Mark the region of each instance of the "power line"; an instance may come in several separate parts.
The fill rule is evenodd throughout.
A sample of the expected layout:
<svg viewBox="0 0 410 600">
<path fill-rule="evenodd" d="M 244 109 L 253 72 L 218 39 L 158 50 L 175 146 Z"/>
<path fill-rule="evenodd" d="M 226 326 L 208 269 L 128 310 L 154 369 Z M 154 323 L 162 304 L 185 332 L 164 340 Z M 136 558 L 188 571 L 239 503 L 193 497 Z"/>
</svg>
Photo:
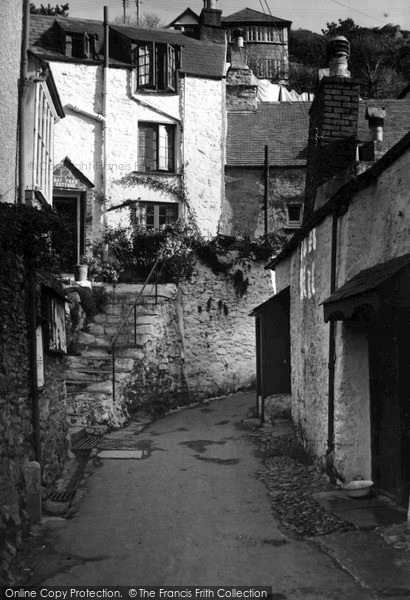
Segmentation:
<svg viewBox="0 0 410 600">
<path fill-rule="evenodd" d="M 386 22 L 382 20 L 369 14 L 349 6 L 337 0 L 330 0 L 334 3 L 359 13 L 363 15 L 373 19 L 380 22 L 384 23 Z"/>
</svg>

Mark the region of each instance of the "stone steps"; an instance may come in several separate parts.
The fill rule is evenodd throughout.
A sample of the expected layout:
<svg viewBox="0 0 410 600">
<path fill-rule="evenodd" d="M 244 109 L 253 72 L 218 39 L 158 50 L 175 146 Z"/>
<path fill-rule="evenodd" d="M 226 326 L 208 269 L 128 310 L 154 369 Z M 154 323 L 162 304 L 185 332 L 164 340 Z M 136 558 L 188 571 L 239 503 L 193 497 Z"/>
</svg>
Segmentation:
<svg viewBox="0 0 410 600">
<path fill-rule="evenodd" d="M 119 291 L 114 291 L 104 313 L 96 314 L 88 325 L 87 331 L 79 334 L 76 347 L 76 355 L 66 356 L 66 384 L 70 423 L 72 427 L 88 426 L 97 423 L 107 422 L 106 415 L 110 413 L 114 414 L 118 410 L 114 405 L 112 395 L 112 363 L 111 342 L 132 306 L 135 297 L 128 293 L 130 286 L 119 285 Z M 158 319 L 160 315 L 160 308 L 153 297 L 142 297 L 137 306 L 136 339 L 134 327 L 134 315 L 131 313 L 116 341 L 115 356 L 115 380 L 118 385 L 127 380 L 135 365 L 135 360 L 142 360 L 144 356 L 142 348 L 149 348 L 152 340 L 160 335 L 158 331 Z"/>
<path fill-rule="evenodd" d="M 75 371 L 86 372 L 96 370 L 112 370 L 112 355 L 107 354 L 103 356 L 67 356 L 66 363 L 67 369 L 71 372 Z M 116 370 L 119 372 L 124 371 L 129 372 L 133 367 L 133 359 L 119 358 L 116 361 Z"/>
</svg>

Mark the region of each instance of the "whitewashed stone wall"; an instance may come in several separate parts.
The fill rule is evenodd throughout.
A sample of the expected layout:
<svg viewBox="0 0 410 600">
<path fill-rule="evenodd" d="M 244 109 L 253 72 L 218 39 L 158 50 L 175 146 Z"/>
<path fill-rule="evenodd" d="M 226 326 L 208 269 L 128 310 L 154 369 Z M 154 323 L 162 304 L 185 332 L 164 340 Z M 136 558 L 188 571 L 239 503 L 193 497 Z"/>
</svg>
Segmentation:
<svg viewBox="0 0 410 600">
<path fill-rule="evenodd" d="M 255 340 L 255 320 L 249 314 L 255 306 L 267 300 L 272 294 L 270 274 L 263 268 L 263 264 L 246 261 L 238 261 L 227 276 L 221 275 L 217 276 L 206 266 L 198 263 L 195 273 L 190 282 L 181 285 L 181 301 L 183 312 L 186 375 L 190 390 L 199 396 L 214 395 L 230 392 L 254 384 L 256 375 Z M 242 297 L 236 293 L 231 275 L 238 269 L 242 269 L 245 278 L 249 278 L 249 284 L 246 292 Z"/>
<path fill-rule="evenodd" d="M 0 77 L 1 83 L 0 124 L 1 135 L 0 154 L 0 201 L 15 202 L 16 198 L 16 178 L 17 174 L 16 157 L 17 129 L 18 103 L 18 81 L 20 74 L 21 46 L 22 18 L 22 3 L 11 0 L 3 0 L 0 6 L 0 12 L 2 27 L 0 46 L 1 50 Z"/>
<path fill-rule="evenodd" d="M 328 335 L 329 325 L 324 323 L 322 302 L 330 295 L 331 234 L 332 220 L 329 216 L 313 230 L 292 255 L 275 267 L 276 292 L 291 285 L 291 314 L 292 414 L 307 447 L 317 458 L 323 458 L 326 451 L 328 403 Z M 350 204 L 347 213 L 338 219 L 337 287 L 341 286 L 362 270 L 410 252 L 410 205 L 409 201 L 410 177 L 408 166 L 410 162 L 409 150 L 381 174 L 374 183 L 357 194 Z M 360 475 L 368 480 L 371 476 L 370 413 L 367 336 L 366 329 L 358 323 L 336 322 L 335 405 L 335 444 L 334 463 L 338 471 L 348 480 Z"/>
<path fill-rule="evenodd" d="M 224 82 L 190 77 L 186 77 L 180 82 L 180 95 L 158 94 L 136 94 L 132 92 L 134 84 L 131 70 L 110 68 L 108 89 L 107 144 L 107 162 L 103 164 L 103 123 L 67 109 L 65 118 L 55 126 L 55 165 L 67 156 L 95 185 L 95 201 L 93 221 L 93 233 L 97 239 L 103 226 L 102 196 L 103 192 L 103 175 L 108 179 L 107 208 L 117 206 L 128 199 L 167 202 L 176 202 L 175 195 L 139 183 L 129 187 L 124 184 L 123 178 L 138 169 L 138 121 L 149 121 L 176 125 L 176 163 L 177 173 L 184 171 L 183 180 L 187 195 L 198 218 L 198 225 L 204 235 L 216 235 L 221 213 L 223 182 L 225 122 L 224 109 Z M 63 106 L 70 104 L 93 113 L 102 113 L 102 67 L 54 62 L 52 68 Z M 128 216 L 126 211 L 110 211 L 107 215 L 108 224 L 127 223 Z M 182 185 L 179 177 L 171 174 L 159 176 L 174 185 Z"/>
<path fill-rule="evenodd" d="M 218 226 L 221 215 L 224 190 L 225 141 L 226 120 L 225 109 L 225 83 L 221 81 L 185 77 L 182 83 L 182 99 L 184 115 L 184 149 L 183 160 L 185 175 L 185 185 L 191 204 L 197 215 L 199 226 L 203 234 L 209 237 L 215 236 L 218 231 Z"/>
</svg>

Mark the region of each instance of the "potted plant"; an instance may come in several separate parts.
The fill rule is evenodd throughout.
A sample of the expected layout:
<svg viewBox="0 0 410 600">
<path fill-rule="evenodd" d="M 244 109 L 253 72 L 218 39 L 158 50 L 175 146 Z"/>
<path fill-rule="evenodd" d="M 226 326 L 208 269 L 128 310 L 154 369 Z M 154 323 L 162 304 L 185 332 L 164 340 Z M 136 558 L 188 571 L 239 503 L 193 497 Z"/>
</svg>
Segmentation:
<svg viewBox="0 0 410 600">
<path fill-rule="evenodd" d="M 88 281 L 88 267 L 92 258 L 84 255 L 80 255 L 79 263 L 75 266 L 75 280 L 79 282 L 84 282 Z"/>
</svg>

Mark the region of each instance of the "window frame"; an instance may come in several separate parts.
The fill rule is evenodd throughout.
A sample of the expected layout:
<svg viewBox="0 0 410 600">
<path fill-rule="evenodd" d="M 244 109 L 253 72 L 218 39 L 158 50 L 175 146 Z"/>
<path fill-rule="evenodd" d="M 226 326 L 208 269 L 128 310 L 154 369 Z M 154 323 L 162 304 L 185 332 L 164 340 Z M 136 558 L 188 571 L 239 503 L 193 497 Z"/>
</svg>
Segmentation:
<svg viewBox="0 0 410 600">
<path fill-rule="evenodd" d="M 286 207 L 286 223 L 285 227 L 288 229 L 296 229 L 301 227 L 303 218 L 303 203 L 299 202 L 295 202 L 291 203 L 287 203 L 285 209 Z M 299 218 L 298 220 L 290 218 L 290 210 L 295 208 L 299 208 Z"/>
<path fill-rule="evenodd" d="M 134 89 L 136 93 L 146 90 L 177 93 L 177 75 L 179 67 L 179 55 L 180 51 L 179 47 L 166 43 L 146 42 L 138 42 L 132 45 L 132 62 L 134 66 L 135 80 Z M 141 53 L 141 49 L 145 49 L 145 54 Z M 145 57 L 147 60 L 143 62 L 140 60 Z M 140 72 L 144 66 L 144 73 Z M 144 76 L 145 81 L 141 81 Z"/>
<path fill-rule="evenodd" d="M 52 101 L 48 91 L 43 82 L 38 82 L 35 91 L 34 123 L 33 132 L 33 164 L 35 168 L 33 170 L 33 189 L 40 192 L 48 204 L 52 205 L 53 187 L 54 139 L 54 128 L 56 116 Z M 44 110 L 47 114 L 44 118 Z"/>
<path fill-rule="evenodd" d="M 180 219 L 180 207 L 179 203 L 169 202 L 161 202 L 138 200 L 132 207 L 131 220 L 134 226 L 142 229 L 146 231 L 157 231 L 174 224 Z M 175 218 L 168 222 L 161 223 L 161 209 L 172 209 L 175 214 Z M 152 215 L 153 219 L 152 224 L 147 225 L 147 208 L 152 209 Z M 141 216 L 137 213 L 142 212 L 141 209 L 145 210 L 145 214 L 142 223 L 141 220 Z M 165 216 L 165 222 L 166 220 L 166 213 Z"/>
<path fill-rule="evenodd" d="M 176 144 L 176 125 L 169 123 L 163 123 L 147 121 L 138 121 L 138 147 L 137 154 L 138 172 L 147 173 L 154 173 L 175 174 L 176 170 L 176 158 L 175 154 Z M 141 132 L 142 128 L 151 129 L 153 133 L 151 142 L 152 144 L 152 161 L 155 162 L 155 169 L 148 169 L 147 164 L 149 157 L 147 151 L 148 144 L 143 145 Z M 171 141 L 171 145 L 161 145 L 161 140 Z M 145 149 L 145 159 L 143 164 L 141 155 L 142 149 Z M 171 165 L 167 168 L 163 162 L 161 167 L 161 161 L 168 161 Z M 166 132 L 169 137 L 160 136 Z M 161 151 L 165 151 L 165 155 L 161 155 Z"/>
<path fill-rule="evenodd" d="M 283 44 L 285 41 L 284 29 L 279 28 L 275 25 L 261 26 L 252 25 L 250 26 L 245 26 L 245 38 L 246 42 L 255 43 Z"/>
</svg>

